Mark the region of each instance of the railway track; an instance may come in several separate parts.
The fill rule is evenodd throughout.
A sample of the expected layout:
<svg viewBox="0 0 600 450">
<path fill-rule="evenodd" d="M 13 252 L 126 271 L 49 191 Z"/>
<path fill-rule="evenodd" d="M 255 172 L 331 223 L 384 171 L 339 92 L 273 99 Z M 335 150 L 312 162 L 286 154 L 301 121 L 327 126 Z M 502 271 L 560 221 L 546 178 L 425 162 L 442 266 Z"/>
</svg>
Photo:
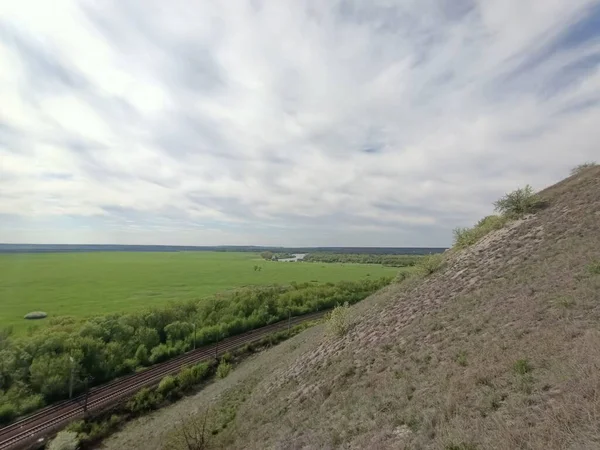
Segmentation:
<svg viewBox="0 0 600 450">
<path fill-rule="evenodd" d="M 221 355 L 249 343 L 257 341 L 270 334 L 307 321 L 321 318 L 327 311 L 320 311 L 282 321 L 222 340 L 215 345 L 205 346 L 181 355 L 163 363 L 155 365 L 141 372 L 125 376 L 89 390 L 87 401 L 87 412 L 96 412 L 125 400 L 142 388 L 157 385 L 164 376 L 178 373 L 183 366 L 190 365 L 216 358 Z M 0 450 L 15 450 L 29 447 L 44 441 L 45 436 L 62 428 L 72 421 L 83 418 L 87 414 L 84 410 L 85 396 L 81 395 L 72 399 L 59 402 L 44 408 L 26 417 L 0 429 Z"/>
</svg>

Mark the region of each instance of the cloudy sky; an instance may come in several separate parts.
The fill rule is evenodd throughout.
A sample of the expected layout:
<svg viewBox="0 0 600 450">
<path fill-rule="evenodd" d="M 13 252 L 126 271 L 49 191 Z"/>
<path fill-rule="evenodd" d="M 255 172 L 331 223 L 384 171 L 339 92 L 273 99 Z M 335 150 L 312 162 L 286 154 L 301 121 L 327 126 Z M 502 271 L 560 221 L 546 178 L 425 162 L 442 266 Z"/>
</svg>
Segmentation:
<svg viewBox="0 0 600 450">
<path fill-rule="evenodd" d="M 450 246 L 453 227 L 467 225 L 492 212 L 491 203 L 505 192 L 528 183 L 538 190 L 561 179 L 578 163 L 600 159 L 600 1 L 583 0 L 307 0 L 249 1 L 143 0 L 88 1 L 0 0 L 0 242 L 71 243 L 429 246 Z"/>
</svg>

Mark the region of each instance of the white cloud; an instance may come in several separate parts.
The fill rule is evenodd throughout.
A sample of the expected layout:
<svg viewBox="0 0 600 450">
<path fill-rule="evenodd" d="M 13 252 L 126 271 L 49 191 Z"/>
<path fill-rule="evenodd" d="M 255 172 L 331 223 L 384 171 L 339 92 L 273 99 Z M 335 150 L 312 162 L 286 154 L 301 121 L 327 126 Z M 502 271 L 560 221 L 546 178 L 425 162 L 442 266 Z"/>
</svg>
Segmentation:
<svg viewBox="0 0 600 450">
<path fill-rule="evenodd" d="M 596 157 L 600 118 L 599 31 L 585 33 L 586 17 L 600 14 L 597 1 L 436 0 L 312 2 L 282 1 L 199 2 L 176 0 L 167 4 L 158 1 L 58 2 L 6 1 L 0 7 L 0 214 L 7 218 L 0 241 L 64 241 L 65 235 L 76 241 L 201 244 L 230 243 L 304 245 L 448 245 L 452 227 L 471 223 L 490 211 L 492 201 L 504 192 L 529 182 L 539 189 L 563 177 L 572 165 Z"/>
</svg>

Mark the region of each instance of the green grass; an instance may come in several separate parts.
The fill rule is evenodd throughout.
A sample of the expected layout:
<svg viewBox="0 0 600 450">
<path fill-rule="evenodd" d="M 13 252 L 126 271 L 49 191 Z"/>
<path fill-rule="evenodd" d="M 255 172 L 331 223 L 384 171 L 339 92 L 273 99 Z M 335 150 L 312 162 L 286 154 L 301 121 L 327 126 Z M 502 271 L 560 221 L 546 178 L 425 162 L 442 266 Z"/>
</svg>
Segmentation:
<svg viewBox="0 0 600 450">
<path fill-rule="evenodd" d="M 314 281 L 320 283 L 362 279 L 368 276 L 375 279 L 385 276 L 394 276 L 399 269 L 379 265 L 269 262 L 262 260 L 258 254 L 249 253 L 197 252 L 159 253 L 139 252 L 96 252 L 92 253 L 0 254 L 0 327 L 12 326 L 16 332 L 22 332 L 31 326 L 44 326 L 52 317 L 62 316 L 87 317 L 100 314 L 137 310 L 174 301 L 196 299 L 241 286 L 298 283 Z M 37 321 L 24 320 L 23 316 L 32 311 L 48 312 L 48 319 Z M 253 266 L 263 266 L 259 272 Z"/>
</svg>

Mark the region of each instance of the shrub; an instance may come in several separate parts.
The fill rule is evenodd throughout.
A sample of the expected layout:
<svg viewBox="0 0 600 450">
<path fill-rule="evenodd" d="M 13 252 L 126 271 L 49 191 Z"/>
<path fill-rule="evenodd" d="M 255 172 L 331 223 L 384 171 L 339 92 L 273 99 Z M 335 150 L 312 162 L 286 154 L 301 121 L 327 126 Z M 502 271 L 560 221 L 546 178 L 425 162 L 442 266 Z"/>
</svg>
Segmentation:
<svg viewBox="0 0 600 450">
<path fill-rule="evenodd" d="M 148 388 L 144 388 L 139 391 L 131 398 L 127 404 L 127 408 L 133 413 L 137 413 L 149 411 L 157 407 L 161 403 L 163 399 L 161 395 L 156 392 Z"/>
<path fill-rule="evenodd" d="M 462 350 L 456 354 L 455 359 L 456 363 L 463 367 L 467 366 L 467 355 L 465 351 L 463 350 Z"/>
<path fill-rule="evenodd" d="M 571 175 L 578 175 L 590 168 L 593 167 L 597 166 L 597 163 L 593 162 L 589 161 L 591 162 L 586 162 L 578 165 L 571 170 Z"/>
<path fill-rule="evenodd" d="M 600 273 L 600 261 L 595 261 L 587 266 L 588 272 L 593 275 L 599 275 Z"/>
<path fill-rule="evenodd" d="M 157 392 L 166 397 L 177 389 L 177 380 L 174 376 L 168 375 L 163 377 L 158 386 Z"/>
<path fill-rule="evenodd" d="M 221 379 L 227 377 L 230 372 L 232 368 L 231 364 L 223 360 L 222 360 L 217 368 L 216 373 L 217 378 Z"/>
<path fill-rule="evenodd" d="M 472 228 L 456 228 L 454 231 L 454 243 L 457 248 L 464 248 L 474 244 L 490 232 L 501 228 L 507 223 L 507 216 L 490 215 L 482 219 Z"/>
<path fill-rule="evenodd" d="M 531 372 L 532 368 L 531 364 L 529 363 L 527 359 L 521 359 L 516 361 L 513 367 L 513 368 L 515 372 L 516 373 L 520 375 L 524 375 L 530 372 Z"/>
<path fill-rule="evenodd" d="M 16 406 L 10 403 L 5 403 L 2 405 L 0 405 L 0 423 L 7 423 L 9 422 L 17 416 L 17 411 Z"/>
<path fill-rule="evenodd" d="M 538 195 L 534 193 L 533 189 L 530 185 L 526 185 L 524 188 L 520 188 L 506 195 L 494 203 L 495 210 L 508 217 L 520 217 L 526 214 L 534 211 L 540 207 L 542 203 Z"/>
<path fill-rule="evenodd" d="M 25 315 L 24 318 L 30 320 L 42 319 L 47 317 L 47 313 L 39 311 L 35 311 L 37 312 L 31 312 Z"/>
<path fill-rule="evenodd" d="M 20 401 L 19 414 L 26 414 L 30 412 L 34 411 L 44 406 L 44 401 L 42 395 L 36 394 L 27 397 Z"/>
<path fill-rule="evenodd" d="M 149 353 L 147 348 L 144 344 L 140 344 L 137 349 L 135 354 L 135 358 L 137 362 L 138 363 L 143 366 L 143 365 L 147 365 L 149 361 Z"/>
<path fill-rule="evenodd" d="M 417 266 L 419 272 L 426 276 L 430 275 L 436 272 L 442 268 L 444 263 L 444 258 L 443 254 L 432 254 L 426 256 L 421 259 Z"/>
<path fill-rule="evenodd" d="M 166 344 L 160 344 L 153 348 L 151 352 L 149 360 L 152 364 L 164 361 L 177 354 L 176 349 Z"/>
<path fill-rule="evenodd" d="M 348 302 L 346 302 L 342 305 L 339 305 L 335 307 L 331 313 L 327 322 L 327 330 L 331 335 L 340 337 L 346 334 L 349 329 L 351 324 L 350 317 L 350 310 Z"/>
<path fill-rule="evenodd" d="M 223 361 L 228 362 L 228 363 L 232 361 L 233 357 L 232 353 L 230 352 L 225 352 L 221 357 L 221 361 Z"/>
<path fill-rule="evenodd" d="M 192 369 L 194 373 L 195 377 L 198 381 L 202 381 L 204 379 L 208 376 L 210 372 L 211 366 L 209 363 L 203 362 L 205 363 L 200 363 L 194 366 L 193 367 Z"/>
<path fill-rule="evenodd" d="M 406 280 L 410 276 L 409 272 L 408 272 L 404 270 L 400 270 L 397 274 L 395 280 L 396 283 L 401 283 Z"/>
<path fill-rule="evenodd" d="M 189 389 L 204 379 L 208 373 L 209 366 L 205 363 L 203 363 L 196 366 L 184 368 L 177 376 L 177 383 L 181 389 L 185 391 Z"/>
<path fill-rule="evenodd" d="M 60 431 L 57 435 L 50 443 L 47 450 L 75 450 L 79 447 L 79 442 L 77 434 L 71 431 Z"/>
</svg>

